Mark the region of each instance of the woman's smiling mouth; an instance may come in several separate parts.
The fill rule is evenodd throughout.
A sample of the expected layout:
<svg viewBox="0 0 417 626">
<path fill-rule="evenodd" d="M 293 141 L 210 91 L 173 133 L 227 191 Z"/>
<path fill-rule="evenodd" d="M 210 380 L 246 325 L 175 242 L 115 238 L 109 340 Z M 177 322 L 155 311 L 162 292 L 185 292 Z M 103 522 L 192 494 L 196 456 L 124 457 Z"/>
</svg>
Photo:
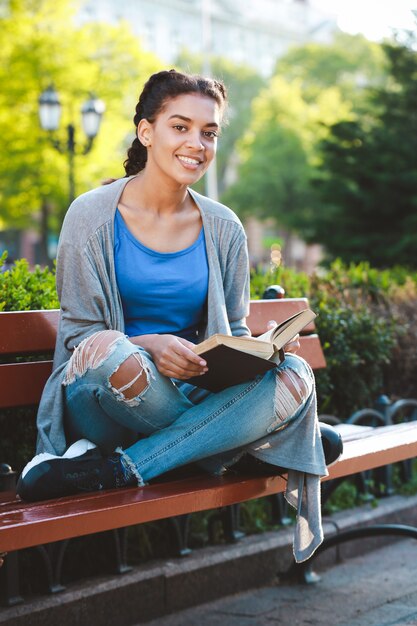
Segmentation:
<svg viewBox="0 0 417 626">
<path fill-rule="evenodd" d="M 185 168 L 189 169 L 196 169 L 202 162 L 200 159 L 181 155 L 177 155 L 177 157 Z"/>
</svg>

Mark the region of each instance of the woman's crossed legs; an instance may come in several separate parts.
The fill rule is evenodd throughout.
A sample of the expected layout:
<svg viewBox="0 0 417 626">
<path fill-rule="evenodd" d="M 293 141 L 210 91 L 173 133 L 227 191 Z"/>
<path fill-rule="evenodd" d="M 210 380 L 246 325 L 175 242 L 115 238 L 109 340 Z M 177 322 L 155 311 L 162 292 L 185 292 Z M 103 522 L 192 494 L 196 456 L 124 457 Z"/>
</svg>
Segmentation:
<svg viewBox="0 0 417 626">
<path fill-rule="evenodd" d="M 63 457 L 55 457 L 36 463 L 22 473 L 20 492 L 27 499 L 37 499 L 85 490 L 103 489 L 132 484 L 142 485 L 164 472 L 188 463 L 198 461 L 217 472 L 224 471 L 224 459 L 229 458 L 229 465 L 239 458 L 243 447 L 285 426 L 300 414 L 302 408 L 314 390 L 311 370 L 302 359 L 290 354 L 279 367 L 254 380 L 214 393 L 200 389 L 181 381 L 175 382 L 159 373 L 148 353 L 133 344 L 121 332 L 109 330 L 96 333 L 82 342 L 75 350 L 68 364 L 64 381 L 67 402 L 66 429 L 69 441 L 87 439 L 100 448 L 84 452 L 78 443 L 71 447 Z M 231 450 L 235 454 L 223 455 Z"/>
</svg>

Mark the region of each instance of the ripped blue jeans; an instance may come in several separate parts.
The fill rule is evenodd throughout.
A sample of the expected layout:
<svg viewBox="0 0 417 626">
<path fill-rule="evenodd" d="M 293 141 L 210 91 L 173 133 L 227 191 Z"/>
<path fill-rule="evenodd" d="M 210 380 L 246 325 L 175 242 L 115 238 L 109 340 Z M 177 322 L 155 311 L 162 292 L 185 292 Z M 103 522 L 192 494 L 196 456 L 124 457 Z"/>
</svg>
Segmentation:
<svg viewBox="0 0 417 626">
<path fill-rule="evenodd" d="M 87 359 L 82 351 L 83 344 L 93 338 L 88 338 L 76 348 L 68 364 L 64 381 L 66 401 L 65 428 L 69 444 L 81 438 L 88 439 L 97 445 L 104 454 L 110 454 L 116 449 L 122 450 L 125 462 L 137 478 L 138 485 L 143 485 L 151 479 L 174 468 L 193 462 L 218 475 L 240 458 L 246 446 L 286 426 L 298 417 L 315 388 L 310 367 L 298 356 L 287 354 L 284 363 L 251 381 L 234 386 L 215 393 L 166 377 L 159 373 L 151 357 L 144 349 L 133 344 L 121 333 L 114 331 L 100 331 L 104 333 L 112 332 L 115 337 L 105 355 L 90 352 Z M 138 363 L 138 375 L 117 390 L 109 379 L 132 354 Z M 132 398 L 124 394 L 143 372 L 146 376 L 146 386 L 140 394 Z M 285 383 L 289 378 L 298 393 L 291 393 Z M 93 336 L 100 339 L 100 332 Z M 280 379 L 280 372 L 287 375 Z"/>
</svg>

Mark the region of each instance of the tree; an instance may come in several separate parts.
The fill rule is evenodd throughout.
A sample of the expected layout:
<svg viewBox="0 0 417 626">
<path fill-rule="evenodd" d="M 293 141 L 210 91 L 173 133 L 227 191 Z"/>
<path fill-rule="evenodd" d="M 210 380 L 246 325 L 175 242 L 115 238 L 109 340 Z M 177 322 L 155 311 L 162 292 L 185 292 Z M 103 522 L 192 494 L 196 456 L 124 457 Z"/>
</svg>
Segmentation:
<svg viewBox="0 0 417 626">
<path fill-rule="evenodd" d="M 289 229 L 303 232 L 309 229 L 311 211 L 314 206 L 313 192 L 310 182 L 315 162 L 314 147 L 319 137 L 323 137 L 326 130 L 320 120 L 336 121 L 342 115 L 349 115 L 349 106 L 343 103 L 337 89 L 331 88 L 321 91 L 314 103 L 308 103 L 303 97 L 303 86 L 300 80 L 289 82 L 278 76 L 274 76 L 268 85 L 253 102 L 251 124 L 239 146 L 240 164 L 237 181 L 223 196 L 224 201 L 231 204 L 243 216 L 250 214 L 263 218 L 272 216 L 277 223 Z"/>
<path fill-rule="evenodd" d="M 143 51 L 138 41 L 126 24 L 115 26 L 92 24 L 80 26 L 74 22 L 75 4 L 69 0 L 10 0 L 8 10 L 3 11 L 0 18 L 0 82 L 8 87 L 0 92 L 0 200 L 1 214 L 0 227 L 36 228 L 50 231 L 57 232 L 68 205 L 68 174 L 66 158 L 53 149 L 44 130 L 40 129 L 38 118 L 38 99 L 41 92 L 52 82 L 60 94 L 63 107 L 62 128 L 71 123 L 79 124 L 80 108 L 91 91 L 105 101 L 106 109 L 100 133 L 90 154 L 79 159 L 76 168 L 77 194 L 99 184 L 104 177 L 123 175 L 122 163 L 127 146 L 133 138 L 133 126 L 131 121 L 141 84 L 150 73 L 160 68 L 160 62 L 152 55 Z M 77 139 L 82 143 L 83 133 L 77 126 Z M 64 130 L 61 138 L 65 140 Z"/>
<path fill-rule="evenodd" d="M 326 44 L 309 42 L 304 45 L 290 48 L 288 52 L 278 60 L 274 74 L 283 78 L 290 82 L 296 80 L 302 83 L 303 96 L 306 101 L 313 103 L 323 89 L 334 87 L 338 88 L 344 100 L 348 100 L 354 103 L 360 101 L 365 86 L 382 84 L 386 81 L 385 59 L 383 51 L 379 44 L 369 41 L 362 35 L 351 35 L 341 32 L 335 33 L 332 43 Z"/>
<path fill-rule="evenodd" d="M 331 126 L 329 137 L 323 141 L 321 148 L 323 160 L 315 183 L 323 205 L 322 211 L 316 214 L 311 238 L 324 244 L 330 258 L 339 257 L 346 261 L 366 260 L 378 267 L 400 264 L 417 267 L 417 116 L 416 112 L 417 92 L 417 54 L 411 45 L 387 44 L 383 45 L 388 64 L 389 79 L 386 87 L 371 90 L 368 106 L 356 120 L 338 122 Z"/>
</svg>

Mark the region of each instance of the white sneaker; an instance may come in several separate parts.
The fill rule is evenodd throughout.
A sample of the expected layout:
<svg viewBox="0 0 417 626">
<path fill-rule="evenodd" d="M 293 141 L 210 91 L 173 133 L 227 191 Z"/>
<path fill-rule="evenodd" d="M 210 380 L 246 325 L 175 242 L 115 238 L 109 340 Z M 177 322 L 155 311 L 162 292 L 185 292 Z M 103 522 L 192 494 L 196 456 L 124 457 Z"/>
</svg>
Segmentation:
<svg viewBox="0 0 417 626">
<path fill-rule="evenodd" d="M 71 458 L 83 455 L 86 451 L 98 447 L 93 443 L 86 439 L 81 439 L 76 442 L 69 447 L 62 457 L 58 455 L 54 455 L 50 453 L 41 453 L 32 458 L 23 469 L 21 476 L 24 477 L 28 471 L 40 463 L 51 459 L 66 458 Z"/>
</svg>

